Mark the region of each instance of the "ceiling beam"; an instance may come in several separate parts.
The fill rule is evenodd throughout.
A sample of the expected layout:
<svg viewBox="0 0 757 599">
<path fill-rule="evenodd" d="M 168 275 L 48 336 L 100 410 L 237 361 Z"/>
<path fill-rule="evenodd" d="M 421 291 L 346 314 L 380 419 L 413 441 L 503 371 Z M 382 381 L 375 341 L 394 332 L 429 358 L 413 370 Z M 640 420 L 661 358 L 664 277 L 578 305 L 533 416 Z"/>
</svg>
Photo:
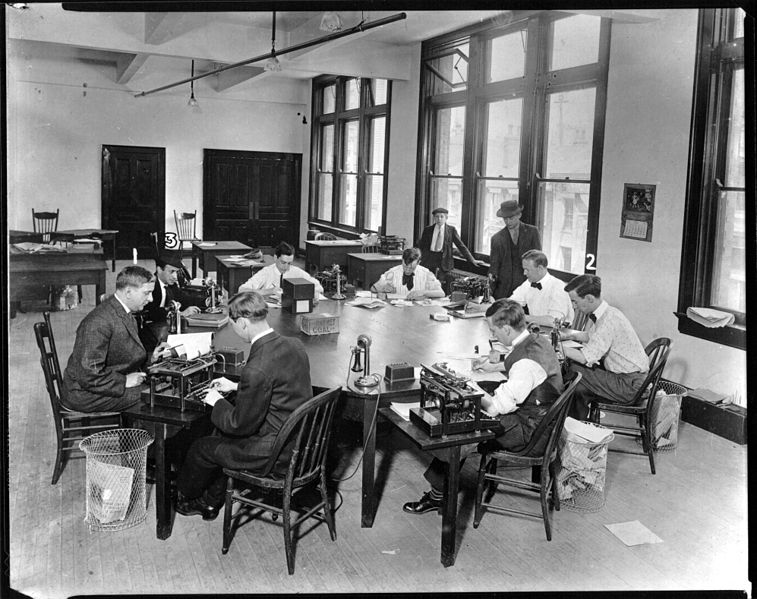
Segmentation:
<svg viewBox="0 0 757 599">
<path fill-rule="evenodd" d="M 217 92 L 222 92 L 245 81 L 260 75 L 265 72 L 264 68 L 258 67 L 240 67 L 232 70 L 228 70 L 216 73 L 215 77 L 210 78 L 210 86 Z M 220 64 L 217 66 L 225 66 Z"/>
<path fill-rule="evenodd" d="M 131 79 L 139 70 L 146 61 L 149 55 L 141 53 L 139 54 L 119 54 L 116 60 L 116 83 L 123 84 L 127 84 Z"/>
</svg>

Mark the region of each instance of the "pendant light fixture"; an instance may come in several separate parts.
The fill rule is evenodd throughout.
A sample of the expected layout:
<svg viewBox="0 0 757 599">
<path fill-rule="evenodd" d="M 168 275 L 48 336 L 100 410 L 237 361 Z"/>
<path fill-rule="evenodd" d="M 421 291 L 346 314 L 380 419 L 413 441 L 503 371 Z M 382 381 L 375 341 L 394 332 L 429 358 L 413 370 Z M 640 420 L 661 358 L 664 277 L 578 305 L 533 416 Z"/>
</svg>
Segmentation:
<svg viewBox="0 0 757 599">
<path fill-rule="evenodd" d="M 199 104 L 195 97 L 194 92 L 194 59 L 191 62 L 191 77 L 193 78 L 190 82 L 190 88 L 191 92 L 190 97 L 188 101 L 188 106 L 195 108 L 199 107 Z"/>
<path fill-rule="evenodd" d="M 276 13 L 277 12 L 273 11 L 272 24 L 272 38 L 271 57 L 265 62 L 264 68 L 266 71 L 275 72 L 279 72 L 283 69 L 276 55 L 275 42 L 276 16 Z"/>
</svg>

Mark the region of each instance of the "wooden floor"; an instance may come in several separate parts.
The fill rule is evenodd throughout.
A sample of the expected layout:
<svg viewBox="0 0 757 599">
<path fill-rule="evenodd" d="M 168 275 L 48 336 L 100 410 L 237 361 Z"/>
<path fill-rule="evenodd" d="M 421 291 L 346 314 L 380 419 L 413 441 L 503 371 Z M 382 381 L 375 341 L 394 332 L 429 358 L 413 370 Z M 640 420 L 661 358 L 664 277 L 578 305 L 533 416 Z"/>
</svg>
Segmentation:
<svg viewBox="0 0 757 599">
<path fill-rule="evenodd" d="M 609 453 L 604 508 L 590 514 L 563 509 L 553 516 L 553 540 L 547 543 L 541 520 L 488 513 L 477 530 L 472 527 L 474 456 L 464 465 L 460 509 L 457 562 L 446 569 L 439 562 L 441 518 L 433 512 L 418 517 L 401 512 L 402 503 L 417 497 L 428 488 L 421 475 L 428 459 L 387 427 L 380 427 L 378 439 L 380 474 L 384 484 L 373 529 L 360 528 L 360 453 L 350 426 L 343 426 L 335 447 L 335 477 L 342 478 L 356 470 L 355 476 L 338 484 L 337 541 L 332 542 L 324 525 L 315 527 L 298 542 L 295 575 L 287 575 L 280 526 L 266 521 L 254 520 L 238 530 L 228 555 L 221 555 L 221 519 L 208 523 L 199 518 L 176 516 L 172 537 L 164 541 L 156 540 L 153 488 L 149 486 L 147 521 L 125 531 L 89 533 L 85 522 L 84 459 L 70 460 L 56 487 L 50 484 L 55 446 L 53 425 L 31 325 L 41 319 L 40 306 L 9 321 L 9 460 L 10 587 L 34 598 L 53 599 L 79 594 L 302 593 L 530 591 L 685 589 L 751 589 L 747 580 L 746 448 L 682 422 L 680 426 L 678 448 L 658 455 L 657 475 L 651 475 L 646 457 Z M 61 362 L 67 361 L 77 324 L 93 305 L 93 289 L 85 289 L 84 304 L 73 310 L 51 314 Z M 626 547 L 604 525 L 636 520 L 653 532 L 663 543 Z M 113 275 L 109 272 L 108 290 L 113 291 Z"/>
</svg>

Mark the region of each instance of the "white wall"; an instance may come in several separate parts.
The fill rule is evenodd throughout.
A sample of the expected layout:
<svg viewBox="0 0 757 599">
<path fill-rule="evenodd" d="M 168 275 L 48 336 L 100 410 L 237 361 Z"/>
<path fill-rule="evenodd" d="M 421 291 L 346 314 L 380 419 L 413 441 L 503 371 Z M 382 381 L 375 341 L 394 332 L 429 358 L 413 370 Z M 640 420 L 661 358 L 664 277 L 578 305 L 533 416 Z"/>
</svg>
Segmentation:
<svg viewBox="0 0 757 599">
<path fill-rule="evenodd" d="M 676 316 L 681 256 L 694 70 L 697 10 L 678 10 L 646 11 L 659 20 L 645 24 L 614 24 L 612 31 L 598 245 L 598 275 L 602 276 L 605 299 L 623 310 L 636 328 L 644 344 L 661 335 L 673 339 L 673 348 L 664 376 L 692 387 L 702 386 L 727 394 L 738 393 L 746 406 L 746 352 L 677 333 Z M 657 185 L 652 243 L 619 237 L 624 183 L 644 183 Z"/>
</svg>

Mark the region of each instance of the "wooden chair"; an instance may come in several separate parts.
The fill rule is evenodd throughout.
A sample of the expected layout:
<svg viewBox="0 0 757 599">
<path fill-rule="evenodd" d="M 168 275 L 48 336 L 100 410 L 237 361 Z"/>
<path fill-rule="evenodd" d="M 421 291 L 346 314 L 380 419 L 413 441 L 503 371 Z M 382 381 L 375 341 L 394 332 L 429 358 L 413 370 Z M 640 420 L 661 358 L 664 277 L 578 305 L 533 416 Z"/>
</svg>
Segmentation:
<svg viewBox="0 0 757 599">
<path fill-rule="evenodd" d="M 228 478 L 224 512 L 222 553 L 227 554 L 232 538 L 232 506 L 236 503 L 270 512 L 275 521 L 281 514 L 287 565 L 290 576 L 294 571 L 294 540 L 293 531 L 301 522 L 310 517 L 327 523 L 332 541 L 337 540 L 332 506 L 326 492 L 325 463 L 332 426 L 334 410 L 342 388 L 337 387 L 321 393 L 296 409 L 290 416 L 278 433 L 265 468 L 259 475 L 246 470 L 223 469 Z M 293 521 L 291 513 L 293 496 L 309 483 L 314 483 L 320 492 L 320 500 L 314 507 L 303 507 L 303 512 Z M 281 497 L 281 507 L 276 503 L 266 503 L 270 496 Z M 285 473 L 280 473 L 282 458 L 288 463 Z M 263 497 L 251 497 L 255 490 L 263 492 Z M 239 517 L 241 510 L 235 516 L 235 520 Z"/>
<path fill-rule="evenodd" d="M 671 339 L 662 337 L 655 340 L 648 344 L 645 350 L 649 358 L 649 370 L 647 376 L 631 403 L 623 404 L 595 401 L 591 402 L 589 417 L 592 422 L 600 424 L 601 412 L 637 416 L 638 426 L 617 425 L 613 423 L 612 427 L 614 432 L 621 435 L 639 438 L 641 442 L 643 454 L 647 455 L 650 463 L 651 474 L 656 474 L 651 426 L 651 416 L 657 389 L 670 351 Z M 637 453 L 618 450 L 613 450 L 625 453 Z"/>
<path fill-rule="evenodd" d="M 317 241 L 323 241 L 328 240 L 333 241 L 339 239 L 334 234 L 326 232 L 320 232 L 316 234 L 315 239 Z"/>
<path fill-rule="evenodd" d="M 70 410 L 61 404 L 60 399 L 64 391 L 62 383 L 62 373 L 59 363 L 52 328 L 50 322 L 50 312 L 44 312 L 44 322 L 36 322 L 33 327 L 40 354 L 40 359 L 51 404 L 56 429 L 57 445 L 56 457 L 51 484 L 56 484 L 65 466 L 65 460 L 71 453 L 79 451 L 79 442 L 89 435 L 106 430 L 117 428 L 121 425 L 121 414 L 117 412 L 98 412 L 86 413 Z"/>
<path fill-rule="evenodd" d="M 557 489 L 557 443 L 570 407 L 575 389 L 582 376 L 578 374 L 551 407 L 540 422 L 526 447 L 516 452 L 494 448 L 489 444 L 482 445 L 479 450 L 482 454 L 478 474 L 474 520 L 473 525 L 475 529 L 479 526 L 485 509 L 497 513 L 505 513 L 541 517 L 544 522 L 547 540 L 551 540 L 550 506 L 559 511 L 560 505 Z M 506 485 L 539 493 L 541 506 L 541 514 L 490 503 L 499 484 Z M 497 475 L 497 468 L 500 463 L 505 466 L 532 467 L 532 482 Z"/>
<path fill-rule="evenodd" d="M 191 242 L 200 240 L 196 235 L 196 210 L 193 212 L 178 212 L 174 209 L 174 215 L 179 245 L 179 250 L 182 251 L 184 246 L 185 241 Z"/>
<path fill-rule="evenodd" d="M 50 243 L 50 234 L 57 231 L 59 214 L 59 208 L 54 212 L 36 212 L 32 207 L 33 227 L 33 232 L 42 234 L 43 243 Z"/>
</svg>

